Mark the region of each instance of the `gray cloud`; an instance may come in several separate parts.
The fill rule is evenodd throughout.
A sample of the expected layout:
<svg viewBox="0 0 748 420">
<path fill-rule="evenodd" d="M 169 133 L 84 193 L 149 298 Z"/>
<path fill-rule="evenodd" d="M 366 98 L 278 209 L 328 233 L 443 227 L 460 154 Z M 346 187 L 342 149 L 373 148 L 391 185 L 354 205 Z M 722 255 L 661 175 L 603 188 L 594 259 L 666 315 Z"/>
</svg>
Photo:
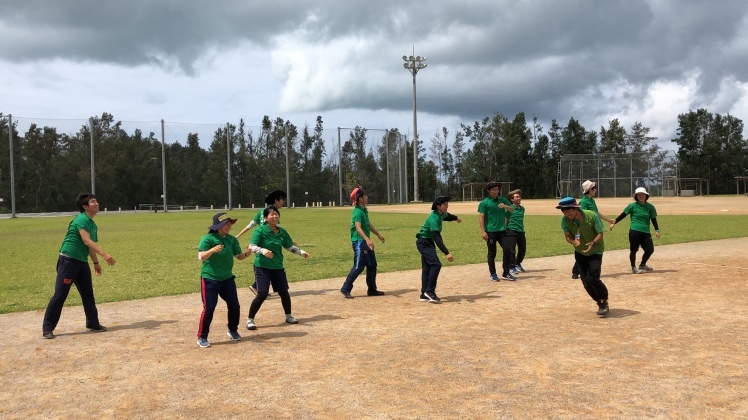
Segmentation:
<svg viewBox="0 0 748 420">
<path fill-rule="evenodd" d="M 194 0 L 106 2 L 97 1 L 55 2 L 37 0 L 6 0 L 0 22 L 0 60 L 15 62 L 43 62 L 56 59 L 134 67 L 147 66 L 199 78 L 201 60 L 210 60 L 226 51 L 249 45 L 268 50 L 273 58 L 274 77 L 282 84 L 281 109 L 290 112 L 321 112 L 339 109 L 357 109 L 407 111 L 411 105 L 410 75 L 402 68 L 401 55 L 409 53 L 414 43 L 417 54 L 428 56 L 429 67 L 418 75 L 419 110 L 436 115 L 457 116 L 470 122 L 499 112 L 511 117 L 519 111 L 564 121 L 572 114 L 583 123 L 618 113 L 635 113 L 645 107 L 653 86 L 667 82 L 685 83 L 689 74 L 698 74 L 698 87 L 689 105 L 713 104 L 727 109 L 711 110 L 724 113 L 741 100 L 742 93 L 725 94 L 726 81 L 747 83 L 744 68 L 748 61 L 748 2 L 724 1 L 705 2 L 696 0 L 542 1 L 341 1 L 231 1 L 208 3 Z M 144 95 L 148 102 L 161 103 L 162 94 Z M 673 117 L 688 109 L 673 109 Z"/>
</svg>

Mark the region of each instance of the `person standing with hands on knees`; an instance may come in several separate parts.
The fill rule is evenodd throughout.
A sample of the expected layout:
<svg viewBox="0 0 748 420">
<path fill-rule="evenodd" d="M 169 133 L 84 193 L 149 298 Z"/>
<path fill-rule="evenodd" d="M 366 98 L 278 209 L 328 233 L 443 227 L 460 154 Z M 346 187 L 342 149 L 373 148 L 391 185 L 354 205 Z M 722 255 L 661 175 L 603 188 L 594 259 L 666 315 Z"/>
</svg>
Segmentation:
<svg viewBox="0 0 748 420">
<path fill-rule="evenodd" d="M 648 202 L 649 196 L 645 188 L 640 187 L 635 190 L 634 196 L 635 202 L 629 204 L 617 218 L 610 223 L 610 230 L 612 231 L 615 225 L 630 214 L 631 221 L 629 233 L 630 251 L 630 261 L 633 274 L 641 274 L 645 272 L 654 270 L 646 264 L 654 251 L 654 246 L 649 226 L 651 221 L 656 233 L 656 237 L 660 239 L 660 232 L 657 220 L 657 213 L 655 208 L 652 204 Z M 640 245 L 644 252 L 639 268 L 636 265 L 636 255 Z"/>
<path fill-rule="evenodd" d="M 556 208 L 561 210 L 563 214 L 561 225 L 567 243 L 573 245 L 575 250 L 574 254 L 584 287 L 588 294 L 598 305 L 597 315 L 605 316 L 609 313 L 608 296 L 608 289 L 600 279 L 604 247 L 603 236 L 604 228 L 598 215 L 590 210 L 581 210 L 573 197 L 566 197 L 560 201 Z"/>
<path fill-rule="evenodd" d="M 281 299 L 281 303 L 285 314 L 286 322 L 290 324 L 298 324 L 297 318 L 293 317 L 288 282 L 283 263 L 284 258 L 282 252 L 283 248 L 306 259 L 310 258 L 309 254 L 296 246 L 287 231 L 280 226 L 280 215 L 277 208 L 271 206 L 263 210 L 265 223 L 255 230 L 250 241 L 250 248 L 255 254 L 254 267 L 257 284 L 257 294 L 250 306 L 246 327 L 250 330 L 257 330 L 254 318 L 268 295 L 270 284 Z"/>
<path fill-rule="evenodd" d="M 242 337 L 237 332 L 240 319 L 240 306 L 236 286 L 235 277 L 232 273 L 234 258 L 238 260 L 246 259 L 252 252 L 248 249 L 242 253 L 238 240 L 229 232 L 238 219 L 232 219 L 226 212 L 219 212 L 213 216 L 213 223 L 209 228 L 208 233 L 201 238 L 198 247 L 198 259 L 202 262 L 201 273 L 201 297 L 203 305 L 197 336 L 197 344 L 202 348 L 211 347 L 208 337 L 212 320 L 218 301 L 219 296 L 226 302 L 228 311 L 227 336 L 234 341 L 239 341 Z"/>
<path fill-rule="evenodd" d="M 93 219 L 99 211 L 99 204 L 95 195 L 91 193 L 84 193 L 77 196 L 77 206 L 80 212 L 70 223 L 60 249 L 57 264 L 57 275 L 54 294 L 50 300 L 43 319 L 43 337 L 47 339 L 55 338 L 54 331 L 59 321 L 63 307 L 72 285 L 76 286 L 80 295 L 86 319 L 86 327 L 88 331 L 100 332 L 107 331 L 106 327 L 100 324 L 94 294 L 92 278 L 88 258 L 92 261 L 96 275 L 100 276 L 102 272 L 101 265 L 96 255 L 101 256 L 108 265 L 113 266 L 116 262 L 114 258 L 98 246 L 98 228 Z"/>
<path fill-rule="evenodd" d="M 351 231 L 351 238 L 354 255 L 354 264 L 345 281 L 340 290 L 343 296 L 348 299 L 353 299 L 351 293 L 354 282 L 364 269 L 367 269 L 366 279 L 368 296 L 379 296 L 384 295 L 384 292 L 378 290 L 376 282 L 377 264 L 374 248 L 374 244 L 370 237 L 373 232 L 383 244 L 386 240 L 369 221 L 368 211 L 366 207 L 368 203 L 368 196 L 360 186 L 353 190 L 350 196 L 354 206 L 350 231 Z"/>
<path fill-rule="evenodd" d="M 436 248 L 443 252 L 449 262 L 453 262 L 453 257 L 444 244 L 441 234 L 443 221 L 457 221 L 457 223 L 462 223 L 460 218 L 447 212 L 450 197 L 444 196 L 439 196 L 433 202 L 431 208 L 431 212 L 422 226 L 420 230 L 416 235 L 417 240 L 416 245 L 418 250 L 421 255 L 422 271 L 421 281 L 422 280 L 420 300 L 422 302 L 439 303 L 441 299 L 437 295 L 435 291 L 439 274 L 442 266 L 440 261 L 436 253 Z"/>
</svg>

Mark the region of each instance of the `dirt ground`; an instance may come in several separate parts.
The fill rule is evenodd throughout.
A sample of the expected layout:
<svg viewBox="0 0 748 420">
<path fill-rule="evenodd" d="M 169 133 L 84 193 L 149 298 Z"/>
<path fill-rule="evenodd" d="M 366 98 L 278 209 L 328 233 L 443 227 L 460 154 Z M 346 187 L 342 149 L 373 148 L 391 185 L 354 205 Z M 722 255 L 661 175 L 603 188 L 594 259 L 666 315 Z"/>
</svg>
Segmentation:
<svg viewBox="0 0 748 420">
<path fill-rule="evenodd" d="M 194 343 L 201 306 L 199 294 L 98 305 L 101 319 L 110 331 L 103 333 L 85 332 L 82 307 L 65 307 L 55 340 L 42 340 L 40 327 L 43 311 L 0 315 L 5 341 L 0 351 L 0 417 L 9 418 L 367 418 L 748 418 L 748 303 L 748 238 L 658 246 L 650 264 L 656 271 L 638 276 L 628 271 L 628 250 L 605 252 L 602 277 L 610 291 L 611 314 L 606 318 L 595 316 L 596 305 L 585 293 L 579 281 L 570 279 L 572 255 L 526 260 L 518 282 L 489 282 L 484 264 L 455 267 L 445 262 L 437 290 L 443 302 L 437 305 L 419 302 L 420 271 L 404 271 L 377 276 L 384 297 L 366 297 L 363 277 L 356 282 L 353 300 L 344 300 L 338 291 L 343 278 L 293 283 L 290 288 L 298 325 L 285 324 L 279 298 L 269 298 L 256 318 L 258 331 L 240 330 L 244 340 L 232 343 L 225 335 L 226 306 L 219 304 L 210 335 L 212 348 L 202 349 Z M 724 205 L 687 197 L 689 213 L 724 210 L 745 215 L 745 196 Z M 247 288 L 239 289 L 243 317 L 252 298 Z M 627 200 L 616 203 L 599 200 L 601 209 L 622 209 Z M 659 197 L 655 203 L 661 214 L 682 210 L 669 210 Z M 548 206 L 532 207 L 527 199 L 528 215 Z"/>
</svg>

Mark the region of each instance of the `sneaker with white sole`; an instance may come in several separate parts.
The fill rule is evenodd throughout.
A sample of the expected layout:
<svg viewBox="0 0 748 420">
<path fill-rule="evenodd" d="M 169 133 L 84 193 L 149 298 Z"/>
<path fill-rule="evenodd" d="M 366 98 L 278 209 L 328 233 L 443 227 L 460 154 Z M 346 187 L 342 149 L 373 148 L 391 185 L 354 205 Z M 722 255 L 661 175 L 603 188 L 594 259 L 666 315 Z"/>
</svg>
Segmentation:
<svg viewBox="0 0 748 420">
<path fill-rule="evenodd" d="M 199 337 L 197 340 L 197 344 L 202 348 L 207 348 L 211 346 L 211 345 L 207 338 Z"/>
<path fill-rule="evenodd" d="M 494 282 L 499 282 L 500 280 L 496 273 L 494 273 L 490 275 L 490 280 Z"/>
<path fill-rule="evenodd" d="M 515 277 L 510 273 L 504 273 L 501 278 L 504 280 L 512 281 L 516 281 L 518 279 Z"/>
<path fill-rule="evenodd" d="M 246 324 L 246 328 L 249 330 L 256 330 L 257 328 L 257 327 L 253 319 L 252 318 L 248 318 Z"/>
<path fill-rule="evenodd" d="M 519 269 L 515 266 L 512 266 L 510 269 L 510 273 L 514 275 L 516 275 L 520 273 Z"/>
<path fill-rule="evenodd" d="M 294 317 L 291 315 L 286 315 L 286 322 L 290 324 L 298 324 L 298 320 Z"/>
<path fill-rule="evenodd" d="M 652 268 L 645 264 L 640 264 L 639 267 L 640 270 L 647 271 L 653 271 L 653 268 Z"/>
<path fill-rule="evenodd" d="M 107 331 L 107 327 L 104 326 L 99 324 L 100 325 L 95 326 L 87 327 L 87 331 L 99 332 L 103 332 Z"/>
<path fill-rule="evenodd" d="M 644 272 L 645 271 L 641 269 L 636 267 L 632 267 L 632 273 L 635 274 L 643 274 Z"/>
<path fill-rule="evenodd" d="M 527 271 L 520 265 L 522 264 L 516 264 L 515 267 L 519 272 L 523 272 Z"/>
<path fill-rule="evenodd" d="M 438 303 L 440 302 L 440 298 L 438 298 L 434 292 L 426 292 L 421 295 L 421 301 L 423 302 Z"/>
<path fill-rule="evenodd" d="M 227 335 L 231 340 L 235 341 L 239 341 L 241 340 L 241 336 L 235 331 L 227 331 Z"/>
<path fill-rule="evenodd" d="M 606 316 L 609 312 L 609 306 L 607 300 L 598 303 L 598 308 L 599 308 L 596 314 L 602 316 Z"/>
</svg>

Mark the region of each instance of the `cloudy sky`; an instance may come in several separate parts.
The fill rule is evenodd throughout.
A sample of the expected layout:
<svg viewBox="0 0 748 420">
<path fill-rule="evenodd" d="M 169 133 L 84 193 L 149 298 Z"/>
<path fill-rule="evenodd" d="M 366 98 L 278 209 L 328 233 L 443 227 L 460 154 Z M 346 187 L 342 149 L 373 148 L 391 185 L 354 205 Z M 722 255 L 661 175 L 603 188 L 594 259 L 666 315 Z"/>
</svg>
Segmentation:
<svg viewBox="0 0 748 420">
<path fill-rule="evenodd" d="M 551 118 L 565 125 L 572 116 L 590 130 L 598 130 L 616 117 L 627 127 L 640 120 L 669 149 L 677 128 L 677 115 L 700 108 L 748 120 L 748 2 L 736 0 L 469 0 L 397 1 L 324 0 L 226 1 L 166 0 L 90 1 L 4 0 L 0 23 L 0 112 L 20 117 L 21 127 L 33 120 L 60 128 L 69 118 L 78 129 L 82 120 L 109 111 L 118 121 L 168 121 L 170 136 L 177 136 L 179 123 L 212 124 L 236 123 L 243 117 L 249 126 L 258 126 L 263 116 L 280 117 L 302 127 L 321 115 L 327 130 L 337 127 L 395 128 L 412 134 L 412 76 L 403 67 L 402 55 L 426 55 L 428 67 L 418 73 L 418 131 L 424 140 L 445 126 L 453 135 L 461 123 L 468 124 L 499 113 L 511 118 L 519 112 L 538 117 L 547 131 Z M 131 123 L 155 131 L 148 124 Z"/>
</svg>

